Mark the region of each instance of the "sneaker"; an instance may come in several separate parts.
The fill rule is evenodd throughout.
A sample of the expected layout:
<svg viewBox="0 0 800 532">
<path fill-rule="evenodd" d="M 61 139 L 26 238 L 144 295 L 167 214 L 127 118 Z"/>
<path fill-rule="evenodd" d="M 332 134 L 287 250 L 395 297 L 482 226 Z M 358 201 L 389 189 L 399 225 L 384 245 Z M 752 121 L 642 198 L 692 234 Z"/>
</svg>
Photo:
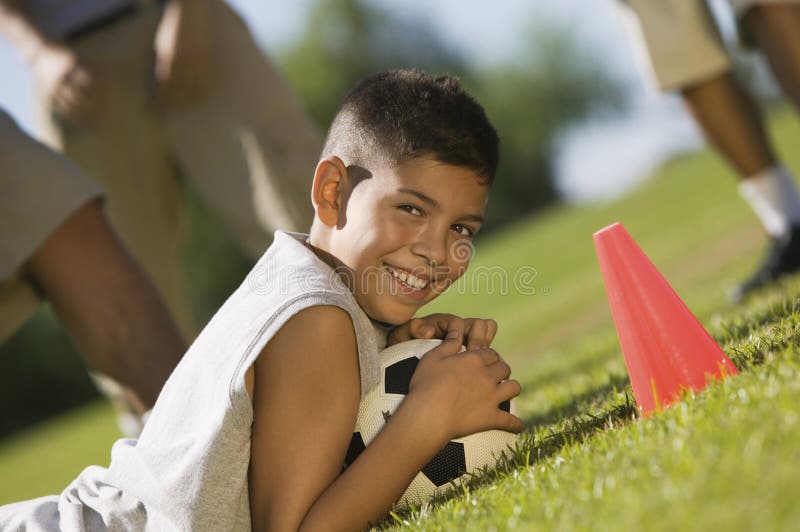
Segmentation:
<svg viewBox="0 0 800 532">
<path fill-rule="evenodd" d="M 773 238 L 770 248 L 765 259 L 759 269 L 747 280 L 734 289 L 731 297 L 734 302 L 738 302 L 751 292 L 774 281 L 783 275 L 797 271 L 800 267 L 800 225 L 791 228 L 787 235 L 779 238 Z"/>
</svg>

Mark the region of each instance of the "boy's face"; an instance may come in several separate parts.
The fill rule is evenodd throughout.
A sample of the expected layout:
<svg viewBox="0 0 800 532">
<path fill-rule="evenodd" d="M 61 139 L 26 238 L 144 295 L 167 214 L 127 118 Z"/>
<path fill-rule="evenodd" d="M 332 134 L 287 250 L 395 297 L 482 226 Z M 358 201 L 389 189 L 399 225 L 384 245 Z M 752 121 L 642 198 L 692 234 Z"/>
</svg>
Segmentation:
<svg viewBox="0 0 800 532">
<path fill-rule="evenodd" d="M 362 309 L 373 319 L 388 323 L 397 324 L 410 320 L 419 308 L 439 295 L 464 273 L 471 257 L 473 236 L 480 229 L 489 189 L 477 173 L 464 167 L 448 165 L 425 157 L 413 159 L 394 167 L 375 171 L 373 175 L 355 185 L 349 193 L 345 192 L 338 227 L 332 230 L 329 251 L 347 268 L 351 290 Z"/>
</svg>

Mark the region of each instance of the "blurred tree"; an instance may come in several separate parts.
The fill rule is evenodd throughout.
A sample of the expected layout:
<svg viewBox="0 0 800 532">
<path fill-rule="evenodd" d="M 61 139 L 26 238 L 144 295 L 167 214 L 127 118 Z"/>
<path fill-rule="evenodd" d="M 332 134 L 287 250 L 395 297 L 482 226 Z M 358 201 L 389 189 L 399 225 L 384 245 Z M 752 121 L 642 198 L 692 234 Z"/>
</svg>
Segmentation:
<svg viewBox="0 0 800 532">
<path fill-rule="evenodd" d="M 419 19 L 404 19 L 392 18 L 384 10 L 360 0 L 320 0 L 311 10 L 302 36 L 280 56 L 283 70 L 304 100 L 312 116 L 325 128 L 330 123 L 343 96 L 358 80 L 372 73 L 386 69 L 416 67 L 427 71 L 460 74 L 465 72 L 464 62 L 457 52 L 442 41 L 429 24 Z"/>
<path fill-rule="evenodd" d="M 494 224 L 500 225 L 557 200 L 553 164 L 555 144 L 568 129 L 596 114 L 622 111 L 626 101 L 626 91 L 622 83 L 607 71 L 601 58 L 582 46 L 567 28 L 548 23 L 534 25 L 525 38 L 526 45 L 517 60 L 475 73 L 476 83 L 474 91 L 500 132 L 501 144 L 500 166 L 488 208 L 488 219 Z"/>
</svg>

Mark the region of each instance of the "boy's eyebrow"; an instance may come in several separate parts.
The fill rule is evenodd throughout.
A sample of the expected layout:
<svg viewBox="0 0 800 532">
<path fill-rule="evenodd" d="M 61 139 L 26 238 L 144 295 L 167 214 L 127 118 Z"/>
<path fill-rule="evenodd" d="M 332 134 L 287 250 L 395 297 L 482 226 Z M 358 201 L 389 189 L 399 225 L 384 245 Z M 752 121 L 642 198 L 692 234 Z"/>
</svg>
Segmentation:
<svg viewBox="0 0 800 532">
<path fill-rule="evenodd" d="M 461 217 L 460 220 L 467 220 L 476 222 L 481 224 L 484 222 L 484 218 L 482 216 L 473 214 L 469 214 Z"/>
<path fill-rule="evenodd" d="M 433 207 L 438 207 L 439 205 L 437 201 L 422 193 L 416 190 L 408 188 L 399 188 L 398 191 L 399 192 L 410 194 L 415 196 L 424 202 Z M 474 214 L 466 214 L 459 219 L 464 220 L 468 220 L 483 224 L 484 218 L 482 216 Z"/>
<path fill-rule="evenodd" d="M 438 202 L 426 195 L 420 192 L 413 189 L 405 188 L 401 188 L 397 190 L 400 192 L 411 194 L 417 197 L 422 201 L 428 204 L 433 207 L 438 207 Z"/>
</svg>

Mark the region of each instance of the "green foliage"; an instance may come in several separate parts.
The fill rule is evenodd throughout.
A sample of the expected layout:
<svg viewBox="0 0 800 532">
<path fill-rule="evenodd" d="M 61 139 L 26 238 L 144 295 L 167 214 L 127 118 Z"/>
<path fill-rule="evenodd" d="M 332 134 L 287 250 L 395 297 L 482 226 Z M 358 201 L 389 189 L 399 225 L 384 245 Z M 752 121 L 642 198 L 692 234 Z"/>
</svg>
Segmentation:
<svg viewBox="0 0 800 532">
<path fill-rule="evenodd" d="M 476 84 L 474 91 L 498 129 L 501 139 L 501 161 L 488 210 L 489 221 L 496 227 L 537 210 L 555 200 L 553 160 L 555 144 L 567 130 L 594 114 L 617 111 L 624 107 L 625 93 L 620 83 L 608 74 L 593 53 L 582 48 L 566 28 L 540 25 L 532 29 L 519 61 L 474 73 Z"/>
<path fill-rule="evenodd" d="M 394 19 L 381 9 L 362 0 L 319 0 L 312 10 L 301 38 L 281 55 L 281 64 L 286 74 L 303 99 L 309 111 L 319 124 L 326 126 L 330 123 L 343 96 L 360 79 L 375 72 L 387 69 L 416 67 L 424 70 L 448 72 L 458 74 L 465 72 L 464 63 L 457 53 L 441 41 L 429 24 L 419 19 Z"/>
</svg>

